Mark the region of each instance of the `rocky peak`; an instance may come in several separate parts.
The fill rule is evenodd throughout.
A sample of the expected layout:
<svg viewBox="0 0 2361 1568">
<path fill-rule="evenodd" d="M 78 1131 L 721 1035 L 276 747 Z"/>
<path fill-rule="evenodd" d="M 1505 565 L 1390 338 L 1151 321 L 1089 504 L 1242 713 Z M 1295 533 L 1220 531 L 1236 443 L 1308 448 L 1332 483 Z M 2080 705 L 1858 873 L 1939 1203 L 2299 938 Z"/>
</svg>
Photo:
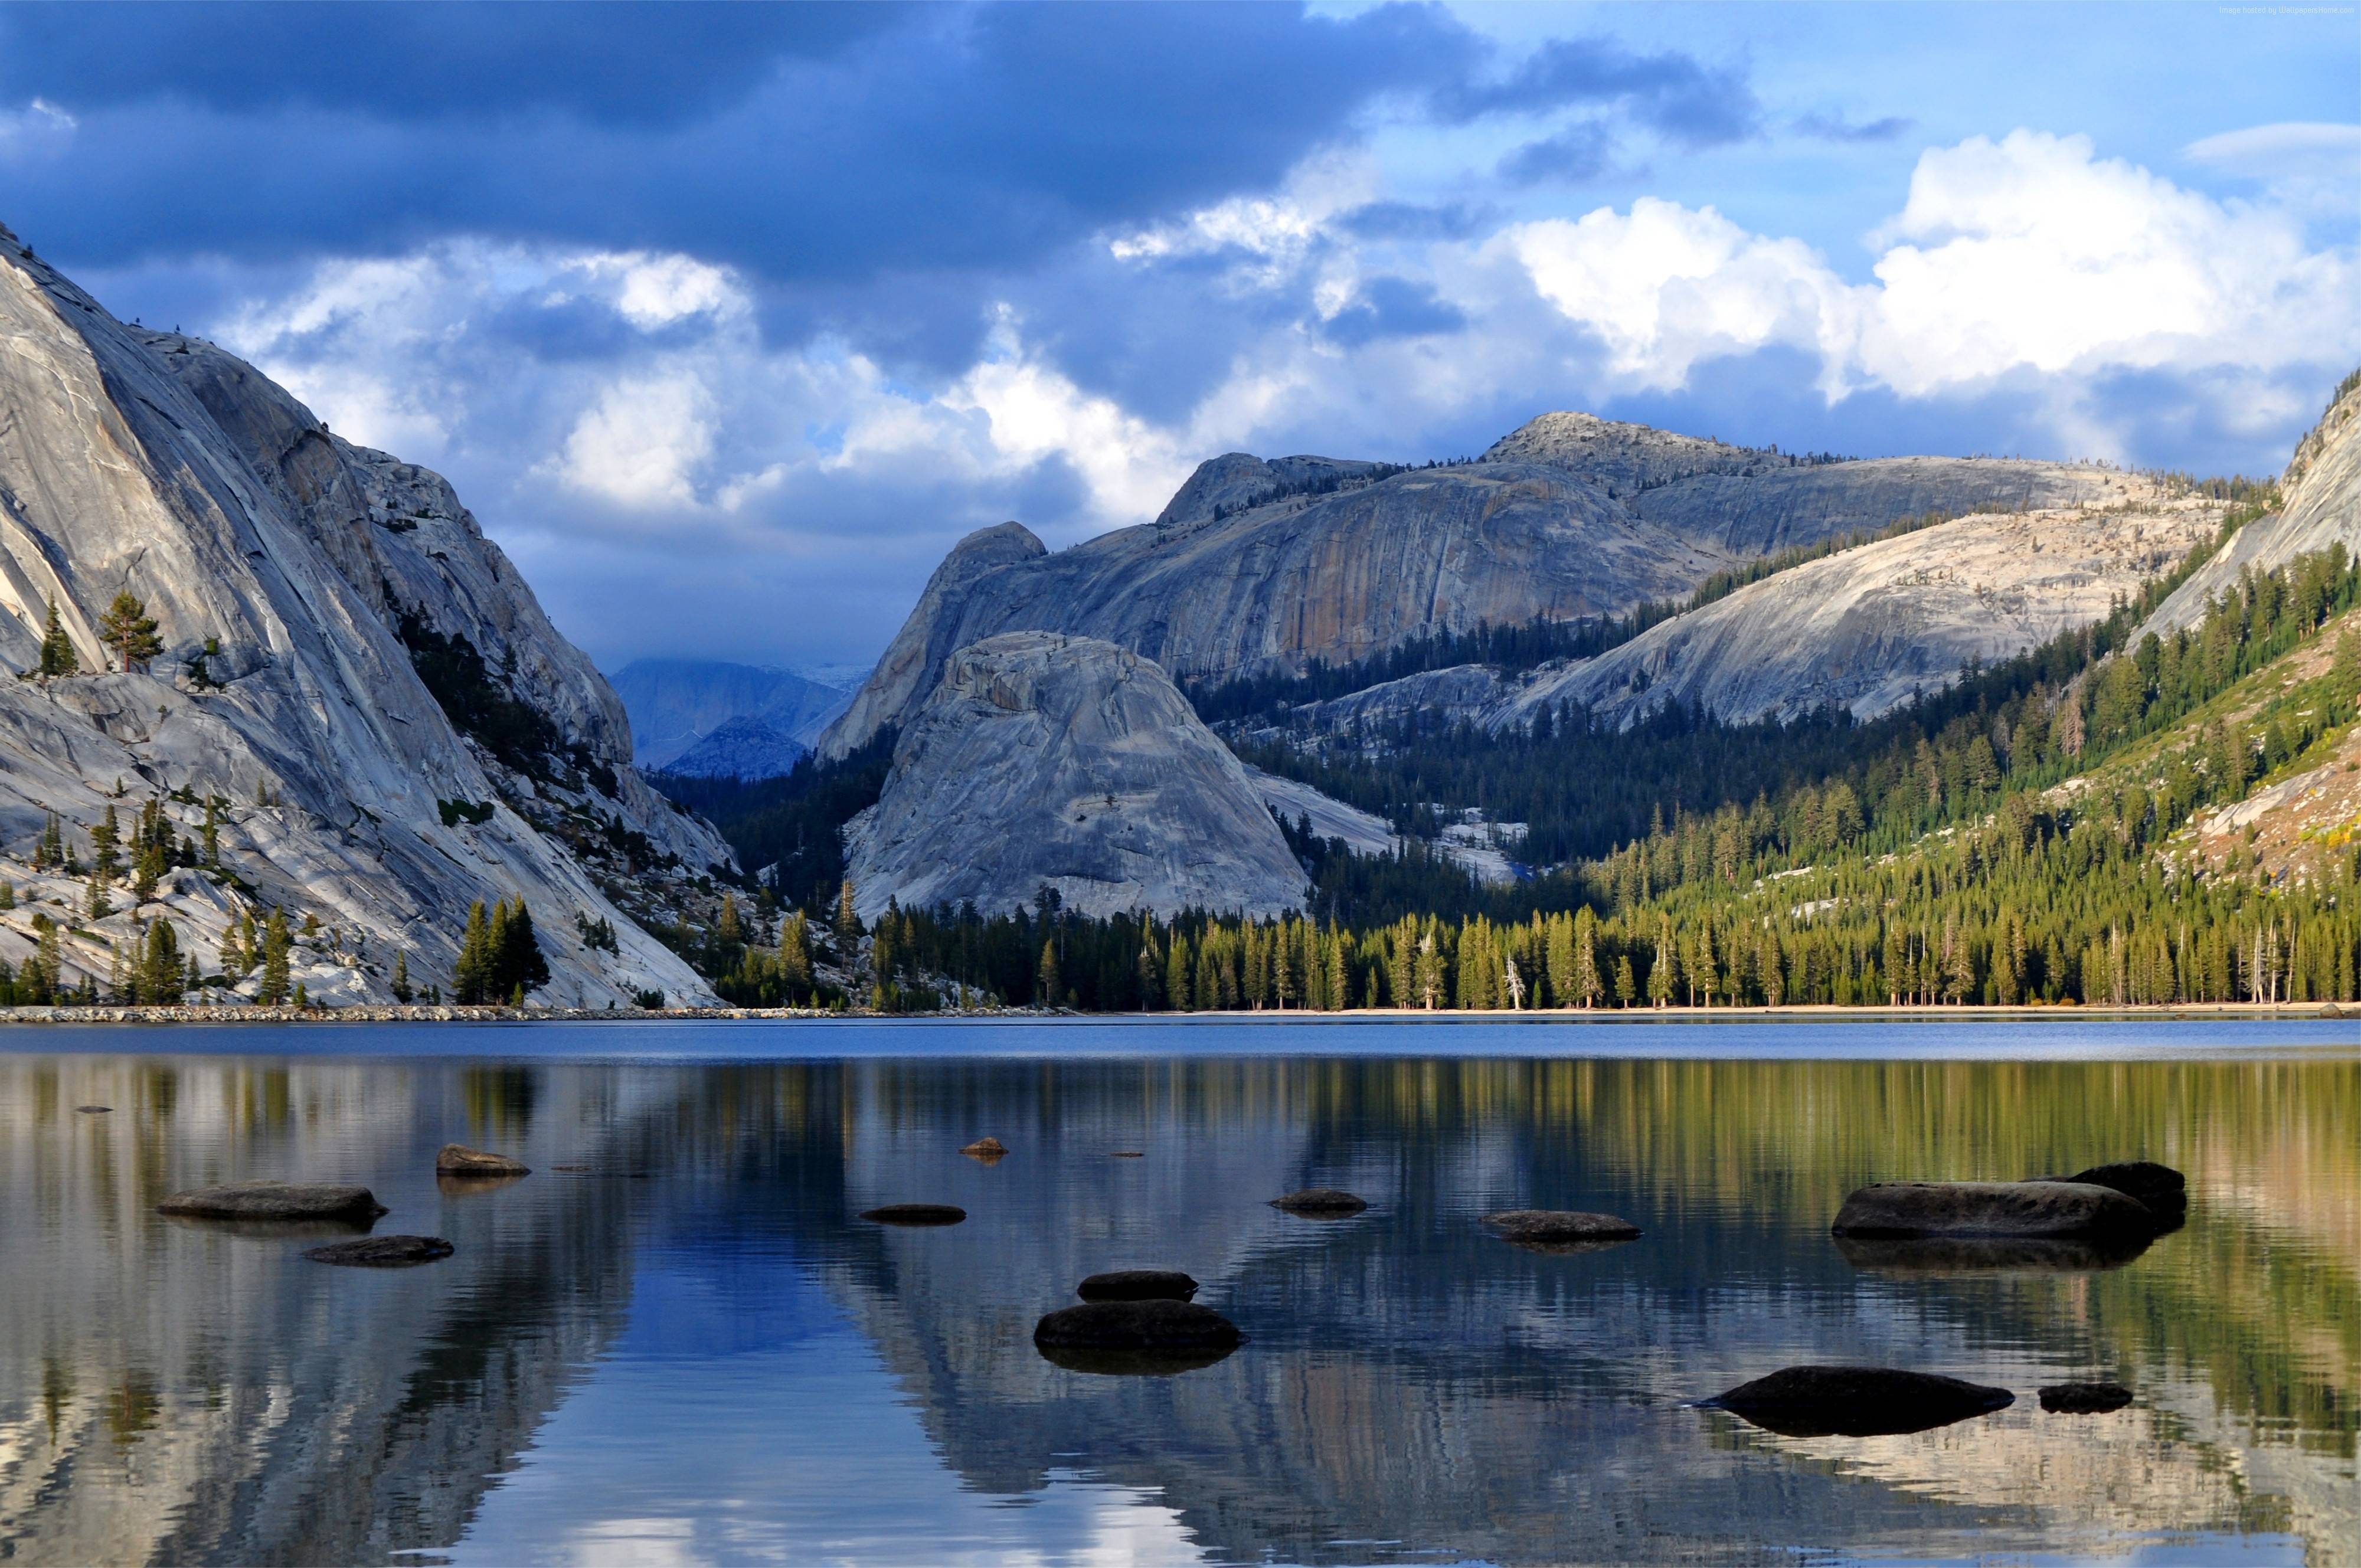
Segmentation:
<svg viewBox="0 0 2361 1568">
<path fill-rule="evenodd" d="M 1107 641 L 1040 631 L 1020 631 L 985 639 L 952 652 L 923 705 L 902 730 L 881 800 L 847 829 L 848 870 L 864 919 L 896 901 L 909 907 L 971 902 L 988 912 L 1031 904 L 1042 885 L 1056 890 L 1066 907 L 1100 916 L 1145 908 L 1167 916 L 1191 907 L 1268 915 L 1301 907 L 1306 880 L 1242 765 L 1203 725 L 1159 665 Z"/>
<path fill-rule="evenodd" d="M 1481 461 L 1533 463 L 1564 468 L 1585 476 L 1623 496 L 1701 474 L 1740 474 L 1787 462 L 1775 454 L 1672 433 L 1642 424 L 1604 420 L 1582 411 L 1555 411 L 1541 414 L 1499 441 L 1483 455 Z"/>
</svg>

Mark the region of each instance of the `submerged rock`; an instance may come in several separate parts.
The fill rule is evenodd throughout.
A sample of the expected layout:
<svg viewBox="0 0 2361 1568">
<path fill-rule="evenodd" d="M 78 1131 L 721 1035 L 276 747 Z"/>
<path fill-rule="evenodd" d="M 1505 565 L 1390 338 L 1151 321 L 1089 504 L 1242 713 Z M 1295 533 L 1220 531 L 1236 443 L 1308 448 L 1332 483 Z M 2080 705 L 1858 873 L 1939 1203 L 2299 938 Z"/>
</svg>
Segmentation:
<svg viewBox="0 0 2361 1568">
<path fill-rule="evenodd" d="M 111 1113 L 114 1107 L 95 1104 L 88 1104 L 76 1107 L 77 1113 L 94 1114 Z"/>
<path fill-rule="evenodd" d="M 1201 1287 L 1191 1276 L 1178 1270 L 1136 1269 L 1099 1273 L 1082 1280 L 1076 1292 L 1084 1301 L 1127 1301 L 1159 1299 L 1188 1301 Z"/>
<path fill-rule="evenodd" d="M 1233 1352 L 1246 1338 L 1234 1323 L 1212 1309 L 1183 1300 L 1153 1299 L 1091 1301 L 1050 1312 L 1039 1320 L 1033 1337 L 1038 1350 L 1047 1358 L 1066 1369 L 1108 1375 L 1168 1375 L 1210 1365 Z"/>
<path fill-rule="evenodd" d="M 1339 1218 L 1359 1213 L 1368 1207 L 1366 1201 L 1352 1193 L 1334 1189 L 1308 1189 L 1295 1191 L 1269 1201 L 1271 1206 L 1299 1216 L 1317 1218 Z"/>
<path fill-rule="evenodd" d="M 1111 1152 L 1110 1157 L 1133 1159 L 1145 1157 L 1144 1151 L 1131 1150 L 1119 1150 Z"/>
<path fill-rule="evenodd" d="M 1725 1409 L 1763 1429 L 1788 1437 L 1892 1435 L 1930 1430 L 2007 1408 L 2015 1401 L 2010 1391 L 1942 1376 L 1872 1367 L 1809 1365 L 1788 1367 L 1733 1388 L 1701 1405 Z"/>
<path fill-rule="evenodd" d="M 2042 1410 L 2052 1413 L 2081 1414 L 2106 1413 L 2122 1409 L 2131 1403 L 2134 1397 L 2131 1390 L 2120 1385 L 2108 1382 L 2078 1382 L 2046 1386 L 2037 1390 Z"/>
<path fill-rule="evenodd" d="M 1894 1276 L 1920 1277 L 2010 1272 L 2055 1274 L 2093 1272 L 2117 1268 L 2143 1255 L 2152 1244 L 2152 1234 L 2132 1233 L 2085 1238 L 1940 1236 L 1933 1237 L 1886 1237 L 1839 1234 L 1835 1245 L 1849 1264 L 1865 1271 Z"/>
<path fill-rule="evenodd" d="M 160 1213 L 197 1218 L 255 1221 L 370 1221 L 389 1212 L 366 1187 L 356 1185 L 284 1182 L 264 1179 L 225 1184 L 176 1193 L 156 1206 Z"/>
<path fill-rule="evenodd" d="M 987 1135 L 963 1146 L 960 1151 L 962 1155 L 988 1164 L 994 1163 L 1005 1157 L 1009 1150 L 995 1137 Z"/>
<path fill-rule="evenodd" d="M 2158 1226 L 2154 1213 L 2138 1201 L 2111 1188 L 2065 1181 L 1984 1182 L 1901 1182 L 1874 1183 L 1853 1191 L 1847 1199 L 1831 1228 L 1836 1234 L 1869 1237 L 2080 1237 L 2152 1234 Z"/>
<path fill-rule="evenodd" d="M 478 1150 L 454 1143 L 444 1146 L 438 1154 L 435 1168 L 438 1176 L 469 1179 L 495 1179 L 522 1177 L 530 1174 L 530 1168 L 515 1159 L 504 1156 Z"/>
<path fill-rule="evenodd" d="M 1591 1250 L 1631 1241 L 1642 1235 L 1640 1227 L 1618 1216 L 1595 1212 L 1531 1210 L 1500 1211 L 1482 1216 L 1480 1223 L 1506 1240 L 1523 1246 Z"/>
<path fill-rule="evenodd" d="M 861 1212 L 860 1218 L 877 1223 L 911 1227 L 944 1226 L 962 1223 L 968 1216 L 965 1210 L 952 1204 L 904 1203 L 884 1206 Z"/>
<path fill-rule="evenodd" d="M 452 1243 L 439 1237 L 397 1234 L 362 1238 L 308 1249 L 303 1255 L 315 1261 L 335 1265 L 382 1267 L 405 1266 L 430 1262 L 452 1255 L 456 1250 Z"/>
</svg>

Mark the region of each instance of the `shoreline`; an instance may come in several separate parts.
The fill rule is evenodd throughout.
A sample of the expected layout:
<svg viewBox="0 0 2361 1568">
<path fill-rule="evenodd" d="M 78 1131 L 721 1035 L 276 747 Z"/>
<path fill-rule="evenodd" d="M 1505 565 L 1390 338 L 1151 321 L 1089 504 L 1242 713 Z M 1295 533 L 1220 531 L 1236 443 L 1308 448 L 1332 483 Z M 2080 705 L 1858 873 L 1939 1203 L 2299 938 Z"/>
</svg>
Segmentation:
<svg viewBox="0 0 2361 1568">
<path fill-rule="evenodd" d="M 1520 1010 L 1357 1009 L 1338 1011 L 1263 1010 L 1225 1012 L 1084 1013 L 1062 1009 L 994 1008 L 899 1014 L 800 1009 L 724 1008 L 639 1010 L 503 1006 L 402 1005 L 296 1008 L 291 1006 L 0 1006 L 0 1026 L 91 1024 L 184 1025 L 453 1023 L 456 1024 L 708 1022 L 918 1023 L 939 1022 L 1338 1025 L 1359 1023 L 1642 1025 L 1653 1023 L 1854 1023 L 1862 1024 L 2361 1020 L 2361 1003 L 2311 1002 L 2023 1006 L 1950 1005 L 1852 1007 L 1834 1005 Z"/>
</svg>

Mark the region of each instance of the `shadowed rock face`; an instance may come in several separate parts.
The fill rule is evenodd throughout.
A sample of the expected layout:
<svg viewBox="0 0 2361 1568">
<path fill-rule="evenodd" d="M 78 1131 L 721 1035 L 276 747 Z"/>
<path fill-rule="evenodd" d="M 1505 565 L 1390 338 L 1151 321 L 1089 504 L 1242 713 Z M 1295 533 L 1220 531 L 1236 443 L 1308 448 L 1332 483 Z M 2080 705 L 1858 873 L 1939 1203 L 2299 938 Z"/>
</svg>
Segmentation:
<svg viewBox="0 0 2361 1568">
<path fill-rule="evenodd" d="M 541 1000 L 594 1005 L 654 986 L 681 1000 L 710 995 L 686 966 L 614 908 L 571 853 L 517 814 L 577 807 L 640 832 L 697 873 L 731 856 L 711 830 L 667 807 L 630 768 L 628 724 L 602 678 L 549 624 L 525 586 L 436 475 L 335 439 L 308 411 L 245 364 L 197 340 L 127 328 L 0 229 L 0 665 L 31 668 L 50 601 L 85 673 L 49 683 L 0 680 L 0 860 L 23 888 L 15 862 L 53 811 L 71 839 L 86 835 L 112 799 L 131 812 L 159 795 L 177 833 L 196 835 L 209 795 L 230 803 L 220 829 L 223 859 L 262 903 L 316 916 L 344 940 L 298 951 L 293 977 L 327 1002 L 388 1001 L 391 954 L 405 949 L 417 984 L 449 973 L 469 904 L 523 894 L 535 913 L 555 977 Z M 526 779 L 460 733 L 418 674 L 400 633 L 406 622 L 420 635 L 467 640 L 507 696 L 550 735 L 558 769 L 544 782 Z M 212 952 L 236 909 L 206 878 L 179 872 L 138 915 L 172 920 L 183 951 Z M 158 622 L 164 651 L 139 671 L 121 672 L 95 631 L 109 600 L 127 587 Z M 612 924 L 620 951 L 595 952 L 576 940 L 575 912 Z M 66 979 L 107 970 L 103 951 L 71 944 Z M 18 959 L 27 941 L 15 916 L 0 917 L 0 957 Z M 122 940 L 136 912 L 125 908 L 98 932 Z"/>
<path fill-rule="evenodd" d="M 1046 883 L 1072 908 L 1096 916 L 1145 908 L 1168 916 L 1193 906 L 1267 915 L 1301 906 L 1305 878 L 1244 771 L 1154 664 L 1108 642 L 1028 632 L 987 639 L 957 653 L 923 709 L 903 729 L 879 804 L 847 828 L 848 870 L 864 919 L 895 900 L 913 908 L 971 900 L 986 912 L 1030 902 Z"/>
<path fill-rule="evenodd" d="M 1233 453 L 1202 464 L 1154 525 L 1118 531 L 1054 554 L 1015 522 L 968 536 L 947 557 L 866 686 L 817 749 L 839 757 L 915 711 L 950 652 L 988 635 L 1021 630 L 1060 630 L 1115 641 L 1187 678 L 1301 667 L 1315 659 L 1348 664 L 1423 634 L 1620 613 L 1640 603 L 1683 597 L 1716 570 L 1764 553 L 1885 524 L 1927 511 L 2068 504 L 2098 499 L 2116 475 L 2046 464 L 1908 458 L 1799 468 L 1784 456 L 1568 413 L 1534 420 L 1472 464 L 1375 477 L 1373 466 L 1321 458 L 1261 459 Z"/>
</svg>

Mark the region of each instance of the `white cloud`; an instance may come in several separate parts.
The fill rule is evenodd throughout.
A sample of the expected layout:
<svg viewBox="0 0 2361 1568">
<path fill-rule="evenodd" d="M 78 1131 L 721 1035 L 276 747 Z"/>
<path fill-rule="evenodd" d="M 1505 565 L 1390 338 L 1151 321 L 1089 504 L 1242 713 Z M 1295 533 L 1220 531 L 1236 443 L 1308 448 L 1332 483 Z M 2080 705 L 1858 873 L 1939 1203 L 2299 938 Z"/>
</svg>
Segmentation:
<svg viewBox="0 0 2361 1568">
<path fill-rule="evenodd" d="M 45 99 L 36 96 L 21 110 L 0 109 L 0 161 L 23 162 L 61 155 L 71 142 L 79 123 L 73 115 Z"/>
<path fill-rule="evenodd" d="M 2361 125 L 2312 122 L 2282 122 L 2214 135 L 2189 144 L 2182 151 L 2188 159 L 2232 172 L 2267 180 L 2281 179 L 2290 171 L 2361 179 Z"/>
<path fill-rule="evenodd" d="M 1781 345 L 1817 354 L 1828 396 L 1871 382 L 1913 398 L 1971 389 L 2019 371 L 2080 378 L 2118 369 L 2275 367 L 2361 355 L 2361 311 L 2352 249 L 2311 248 L 2299 215 L 2265 203 L 2220 203 L 2125 162 L 2096 158 L 2088 138 L 2018 131 L 1996 142 L 1980 137 L 1921 155 L 1903 210 L 1871 240 L 1881 248 L 1871 285 L 1850 285 L 1801 243 L 1748 234 L 1715 212 L 1643 198 L 1626 214 L 1604 208 L 1577 221 L 1517 225 L 1493 242 L 1517 258 L 1543 298 L 1605 344 L 1614 381 L 1646 388 L 1679 388 L 1703 359 Z"/>
<path fill-rule="evenodd" d="M 568 485 L 621 507 L 664 510 L 694 507 L 698 472 L 715 447 L 716 398 L 695 375 L 678 372 L 620 381 L 606 388 L 595 405 L 581 414 L 566 440 L 561 459 L 544 469 Z"/>
</svg>

